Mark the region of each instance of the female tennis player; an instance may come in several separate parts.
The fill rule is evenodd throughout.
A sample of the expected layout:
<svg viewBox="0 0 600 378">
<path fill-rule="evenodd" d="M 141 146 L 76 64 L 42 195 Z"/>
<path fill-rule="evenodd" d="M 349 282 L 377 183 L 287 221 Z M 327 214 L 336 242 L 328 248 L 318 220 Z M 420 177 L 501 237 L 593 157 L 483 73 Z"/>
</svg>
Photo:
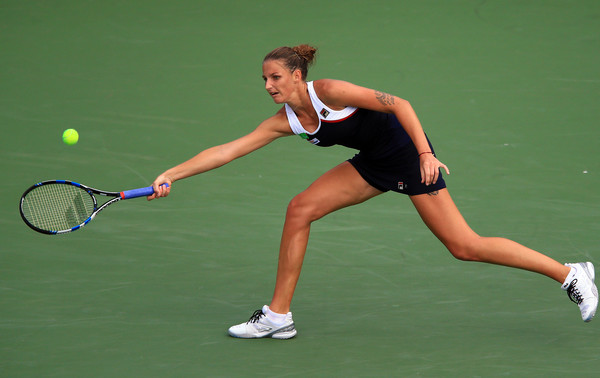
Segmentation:
<svg viewBox="0 0 600 378">
<path fill-rule="evenodd" d="M 595 313 L 598 301 L 597 289 L 594 283 L 594 266 L 590 263 L 562 264 L 540 253 L 507 239 L 479 236 L 470 228 L 453 202 L 440 171 L 450 172 L 438 158 L 409 102 L 393 95 L 341 81 L 328 79 L 306 81 L 309 66 L 315 58 L 316 49 L 306 44 L 294 47 L 280 47 L 267 54 L 262 64 L 264 87 L 275 103 L 284 105 L 275 115 L 262 122 L 254 131 L 232 142 L 206 149 L 191 159 L 168 170 L 157 177 L 153 184 L 156 193 L 147 199 L 167 196 L 175 181 L 214 169 L 256 150 L 281 137 L 297 135 L 318 147 L 324 147 L 339 144 L 359 151 L 355 156 L 328 171 L 291 200 L 288 207 L 281 241 L 275 289 L 270 304 L 254 312 L 249 321 L 229 328 L 229 335 L 241 338 L 269 338 L 287 339 L 295 336 L 297 332 L 289 310 L 306 251 L 311 223 L 336 210 L 360 203 L 390 190 L 408 195 L 426 225 L 457 259 L 497 264 L 537 272 L 558 281 L 571 299 L 578 304 L 584 321 L 590 321 Z"/>
</svg>

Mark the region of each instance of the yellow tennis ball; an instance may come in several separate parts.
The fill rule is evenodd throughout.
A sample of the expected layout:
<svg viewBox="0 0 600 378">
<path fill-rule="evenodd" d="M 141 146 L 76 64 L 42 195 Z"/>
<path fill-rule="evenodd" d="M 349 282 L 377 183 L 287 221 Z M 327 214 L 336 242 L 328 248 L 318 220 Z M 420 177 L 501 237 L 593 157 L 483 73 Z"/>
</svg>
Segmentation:
<svg viewBox="0 0 600 378">
<path fill-rule="evenodd" d="M 64 143 L 68 145 L 73 145 L 77 143 L 79 138 L 79 136 L 78 132 L 74 129 L 68 129 L 63 132 L 62 138 Z"/>
</svg>

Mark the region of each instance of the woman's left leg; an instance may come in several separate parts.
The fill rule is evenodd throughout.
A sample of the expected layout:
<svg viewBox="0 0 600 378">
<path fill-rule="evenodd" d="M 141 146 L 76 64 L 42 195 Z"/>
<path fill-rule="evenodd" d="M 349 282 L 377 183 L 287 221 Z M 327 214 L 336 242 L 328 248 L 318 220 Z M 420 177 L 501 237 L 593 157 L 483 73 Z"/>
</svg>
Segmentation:
<svg viewBox="0 0 600 378">
<path fill-rule="evenodd" d="M 433 193 L 411 196 L 411 200 L 425 223 L 429 228 L 456 258 L 465 261 L 477 261 L 501 265 L 528 270 L 545 275 L 562 284 L 570 272 L 570 268 L 540 253 L 508 239 L 493 237 L 482 237 L 475 233 L 468 225 L 453 202 L 446 188 Z"/>
</svg>

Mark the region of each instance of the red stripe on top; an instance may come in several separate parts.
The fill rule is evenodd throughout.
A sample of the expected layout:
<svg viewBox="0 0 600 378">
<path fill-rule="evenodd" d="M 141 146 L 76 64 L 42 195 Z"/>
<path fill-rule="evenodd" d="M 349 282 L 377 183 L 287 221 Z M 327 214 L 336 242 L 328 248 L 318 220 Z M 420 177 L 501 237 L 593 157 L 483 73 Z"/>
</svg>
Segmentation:
<svg viewBox="0 0 600 378">
<path fill-rule="evenodd" d="M 322 119 L 321 122 L 330 123 L 336 123 L 341 122 L 353 116 L 358 110 L 358 108 L 356 108 L 351 114 L 341 119 L 337 120 L 329 120 Z"/>
</svg>

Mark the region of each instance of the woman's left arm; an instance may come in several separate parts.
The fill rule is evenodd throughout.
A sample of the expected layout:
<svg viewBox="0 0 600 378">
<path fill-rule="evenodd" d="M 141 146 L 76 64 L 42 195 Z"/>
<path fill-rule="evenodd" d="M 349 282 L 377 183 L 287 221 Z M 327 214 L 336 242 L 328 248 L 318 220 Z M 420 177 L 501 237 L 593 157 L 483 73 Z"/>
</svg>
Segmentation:
<svg viewBox="0 0 600 378">
<path fill-rule="evenodd" d="M 315 89 L 322 101 L 331 106 L 336 107 L 350 106 L 388 113 L 393 113 L 411 138 L 418 152 L 420 160 L 422 182 L 428 185 L 436 183 L 439 176 L 439 169 L 443 167 L 449 175 L 449 169 L 433 155 L 420 122 L 414 110 L 408 101 L 393 95 L 359 86 L 343 81 L 326 79 L 315 81 Z"/>
</svg>

